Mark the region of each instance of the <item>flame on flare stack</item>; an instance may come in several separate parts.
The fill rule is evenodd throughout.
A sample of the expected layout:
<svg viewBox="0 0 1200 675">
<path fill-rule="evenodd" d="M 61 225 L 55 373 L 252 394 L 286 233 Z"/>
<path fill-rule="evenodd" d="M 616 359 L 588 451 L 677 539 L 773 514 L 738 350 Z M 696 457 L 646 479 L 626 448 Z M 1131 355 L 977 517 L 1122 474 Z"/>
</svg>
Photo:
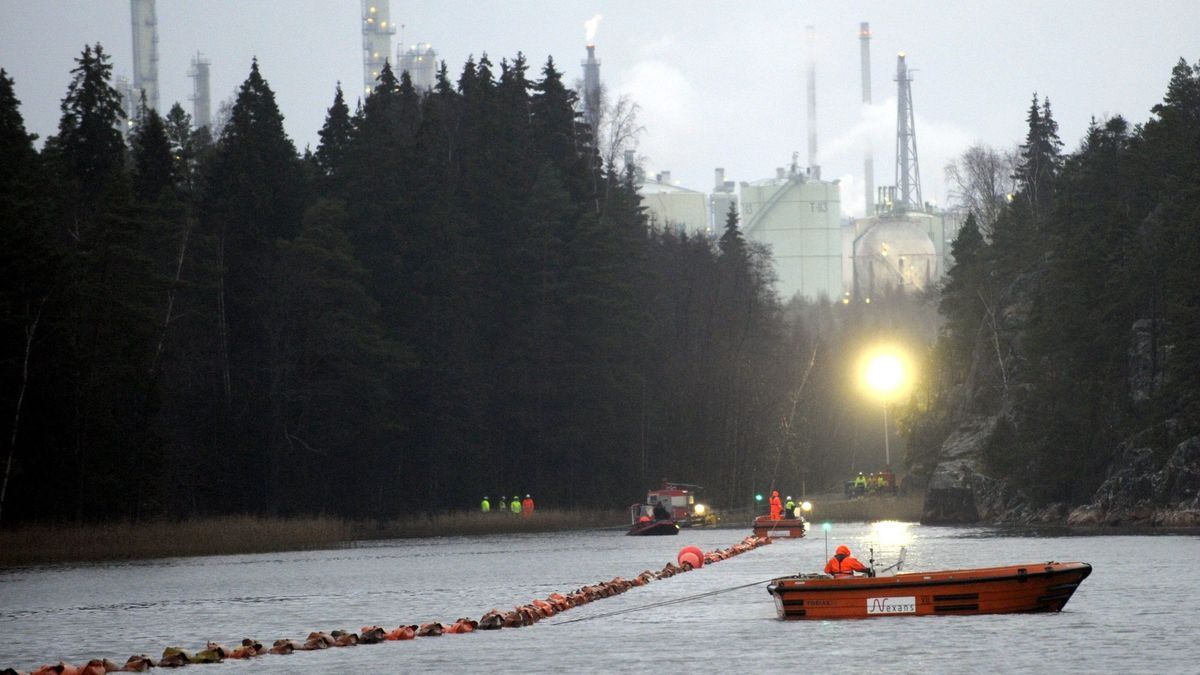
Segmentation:
<svg viewBox="0 0 1200 675">
<path fill-rule="evenodd" d="M 599 25 L 603 17 L 599 14 L 597 14 L 583 23 L 584 25 L 586 33 L 586 43 L 589 47 L 594 46 L 595 35 Z"/>
</svg>

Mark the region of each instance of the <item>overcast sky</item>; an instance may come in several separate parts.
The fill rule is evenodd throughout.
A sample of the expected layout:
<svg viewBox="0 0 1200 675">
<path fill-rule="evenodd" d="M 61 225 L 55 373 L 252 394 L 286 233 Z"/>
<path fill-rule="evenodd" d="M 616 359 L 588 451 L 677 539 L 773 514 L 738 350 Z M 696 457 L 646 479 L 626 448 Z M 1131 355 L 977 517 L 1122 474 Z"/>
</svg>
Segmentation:
<svg viewBox="0 0 1200 675">
<path fill-rule="evenodd" d="M 746 181 L 769 177 L 797 151 L 802 165 L 807 158 L 805 111 L 805 25 L 817 30 L 818 144 L 823 177 L 843 180 L 843 211 L 862 213 L 863 144 L 870 137 L 875 149 L 876 185 L 894 183 L 896 54 L 905 51 L 911 69 L 924 199 L 944 202 L 943 165 L 974 141 L 1003 147 L 1020 142 L 1031 94 L 1049 95 L 1067 149 L 1075 148 L 1091 117 L 1121 114 L 1137 124 L 1162 97 L 1172 66 L 1181 56 L 1194 64 L 1200 57 L 1200 2 L 1193 0 L 1150 2 L 1027 0 L 932 2 L 775 2 L 443 0 L 419 2 L 391 1 L 392 22 L 404 25 L 404 42 L 431 42 L 456 78 L 467 55 L 487 52 L 494 62 L 522 50 L 538 68 L 551 55 L 571 83 L 581 77 L 585 20 L 602 14 L 596 40 L 602 78 L 612 93 L 628 94 L 642 106 L 640 151 L 650 172 L 668 170 L 684 186 L 709 191 L 715 166 L 725 167 L 727 179 Z M 288 132 L 299 148 L 314 146 L 337 80 L 356 93 L 362 78 L 359 0 L 160 0 L 156 5 L 159 24 L 159 79 L 163 108 L 178 100 L 191 112 L 189 60 L 198 49 L 212 61 L 212 105 L 230 97 L 247 74 L 254 55 L 278 98 Z M 73 61 L 85 43 L 101 42 L 114 58 L 114 73 L 132 78 L 130 14 L 128 0 L 0 0 L 0 65 L 13 77 L 27 127 L 44 138 L 54 132 Z M 871 22 L 873 110 L 862 111 L 858 31 L 859 21 Z"/>
</svg>

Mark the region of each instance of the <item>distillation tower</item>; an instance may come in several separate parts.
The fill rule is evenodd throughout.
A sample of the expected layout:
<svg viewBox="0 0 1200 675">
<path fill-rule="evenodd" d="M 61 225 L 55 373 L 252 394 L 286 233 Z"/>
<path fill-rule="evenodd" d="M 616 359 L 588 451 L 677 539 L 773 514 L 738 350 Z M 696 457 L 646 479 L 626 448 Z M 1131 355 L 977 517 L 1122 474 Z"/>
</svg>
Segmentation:
<svg viewBox="0 0 1200 675">
<path fill-rule="evenodd" d="M 390 17 L 390 7 L 389 0 L 362 0 L 363 72 L 363 88 L 362 93 L 364 97 L 371 93 L 381 72 L 391 53 L 391 39 L 396 31 Z"/>
<path fill-rule="evenodd" d="M 193 79 L 193 92 L 191 99 L 193 106 L 193 126 L 197 129 L 207 127 L 211 128 L 210 68 L 211 62 L 203 56 L 198 51 L 191 61 L 191 65 L 187 75 Z"/>
<path fill-rule="evenodd" d="M 135 98 L 131 107 L 135 112 L 139 109 L 141 96 L 145 97 L 147 107 L 159 111 L 158 59 L 158 42 L 155 0 L 131 0 L 131 24 L 134 67 L 133 74 L 132 93 Z"/>
</svg>

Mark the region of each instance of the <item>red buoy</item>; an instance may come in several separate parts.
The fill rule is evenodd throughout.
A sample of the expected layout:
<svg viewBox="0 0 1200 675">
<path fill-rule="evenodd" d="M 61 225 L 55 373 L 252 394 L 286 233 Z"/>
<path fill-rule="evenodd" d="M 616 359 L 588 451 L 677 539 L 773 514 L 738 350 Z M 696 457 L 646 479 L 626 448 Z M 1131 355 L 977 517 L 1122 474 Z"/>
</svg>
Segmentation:
<svg viewBox="0 0 1200 675">
<path fill-rule="evenodd" d="M 686 562 L 692 569 L 702 567 L 704 563 L 704 554 L 697 546 L 688 546 L 681 549 L 676 560 L 681 567 Z"/>
</svg>

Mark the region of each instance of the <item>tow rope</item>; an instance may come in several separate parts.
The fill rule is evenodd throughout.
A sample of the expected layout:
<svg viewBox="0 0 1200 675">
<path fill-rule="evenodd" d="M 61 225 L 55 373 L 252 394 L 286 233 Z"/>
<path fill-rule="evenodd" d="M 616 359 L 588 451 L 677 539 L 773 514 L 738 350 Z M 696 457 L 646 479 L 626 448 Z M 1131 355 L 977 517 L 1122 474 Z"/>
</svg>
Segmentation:
<svg viewBox="0 0 1200 675">
<path fill-rule="evenodd" d="M 563 625 L 596 619 L 610 617 L 632 612 L 678 604 L 764 584 L 770 582 L 772 578 L 732 587 L 710 591 L 690 596 L 657 602 L 639 606 L 555 623 L 554 625 Z"/>
</svg>

